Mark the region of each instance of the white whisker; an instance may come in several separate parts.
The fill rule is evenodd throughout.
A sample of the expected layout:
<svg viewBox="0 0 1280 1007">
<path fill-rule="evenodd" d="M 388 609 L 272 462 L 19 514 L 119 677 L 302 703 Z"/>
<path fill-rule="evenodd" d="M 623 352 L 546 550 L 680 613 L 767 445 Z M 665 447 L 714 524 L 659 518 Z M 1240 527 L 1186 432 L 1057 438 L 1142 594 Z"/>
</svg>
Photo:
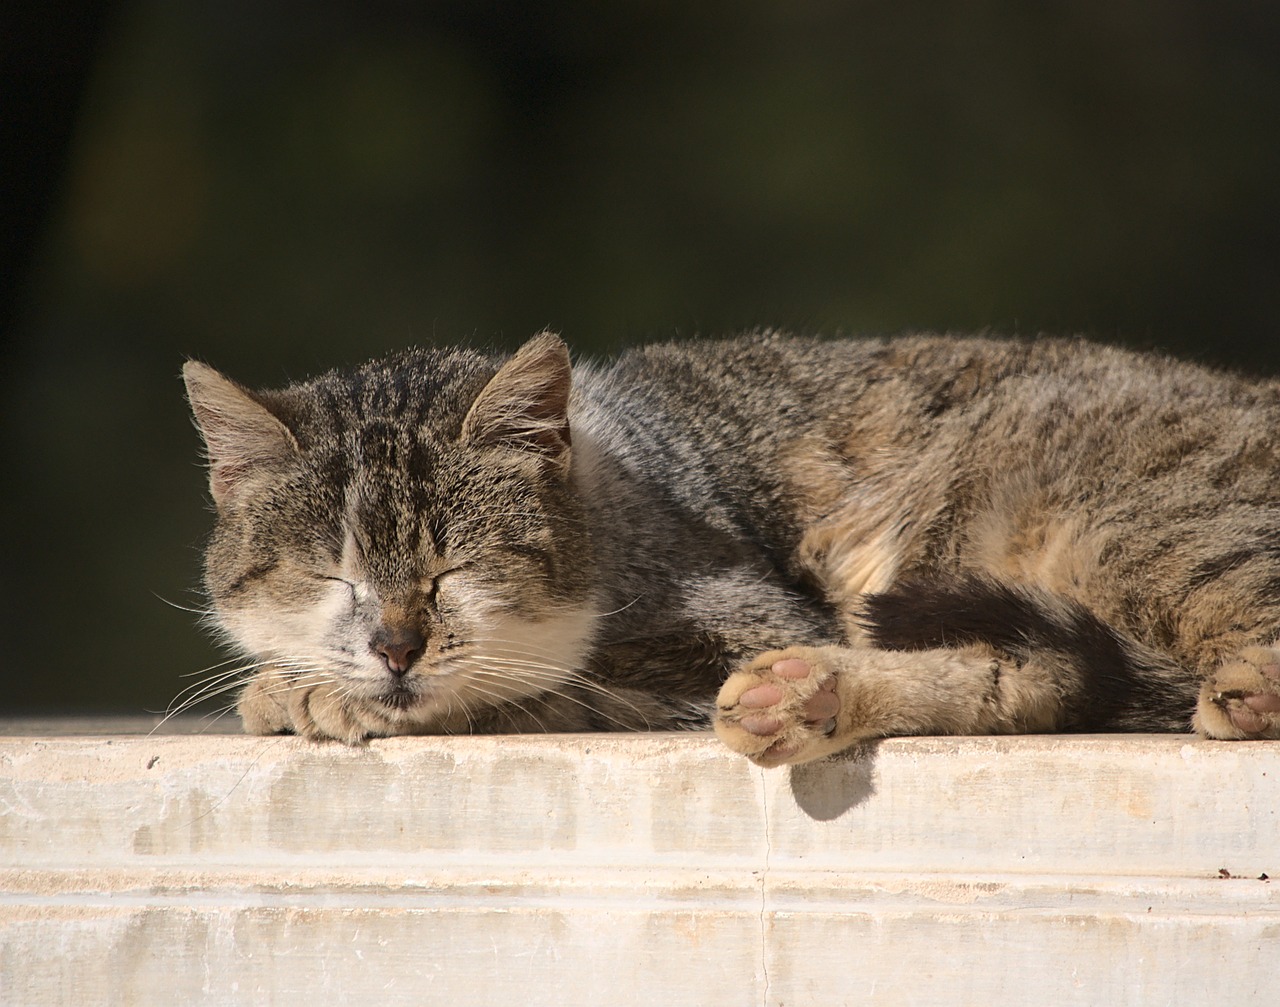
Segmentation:
<svg viewBox="0 0 1280 1007">
<path fill-rule="evenodd" d="M 632 727 L 613 715 L 557 686 L 568 684 L 583 687 L 583 683 L 556 676 L 545 676 L 537 671 L 523 674 L 510 670 L 479 664 L 469 665 L 469 669 L 474 675 L 492 680 L 505 681 L 522 685 L 537 684 L 541 686 L 537 692 L 526 696 L 505 698 L 505 702 L 514 705 L 514 698 L 535 702 L 548 703 L 547 696 L 553 696 L 576 705 L 608 720 L 625 731 Z M 596 683 L 587 683 L 592 687 L 589 691 L 628 707 L 648 726 L 648 719 L 637 706 Z M 472 685 L 480 691 L 472 677 Z M 534 716 L 530 710 L 524 709 L 530 716 Z"/>
<path fill-rule="evenodd" d="M 494 701 L 494 712 L 505 712 L 505 708 L 512 705 L 510 699 L 495 691 L 484 689 L 472 680 L 469 685 L 472 690 L 488 697 Z M 543 733 L 551 733 L 543 722 L 531 711 L 527 709 L 521 710 L 536 722 Z M 468 715 L 469 724 L 471 722 Z"/>
<path fill-rule="evenodd" d="M 642 599 L 643 594 L 636 596 L 629 602 L 609 612 L 601 613 L 596 618 L 607 618 L 621 613 L 632 607 Z"/>
<path fill-rule="evenodd" d="M 153 597 L 165 604 L 177 610 L 196 615 L 206 619 L 214 617 L 217 613 L 211 608 L 195 608 L 183 605 L 168 599 L 153 591 Z"/>
</svg>

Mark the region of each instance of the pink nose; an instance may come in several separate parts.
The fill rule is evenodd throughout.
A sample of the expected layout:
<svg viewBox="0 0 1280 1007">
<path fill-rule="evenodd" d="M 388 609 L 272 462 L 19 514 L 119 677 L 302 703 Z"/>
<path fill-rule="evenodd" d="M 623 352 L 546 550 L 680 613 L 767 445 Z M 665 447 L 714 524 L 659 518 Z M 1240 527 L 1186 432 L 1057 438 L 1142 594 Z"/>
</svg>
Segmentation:
<svg viewBox="0 0 1280 1007">
<path fill-rule="evenodd" d="M 381 658 L 388 671 L 396 677 L 403 676 L 421 655 L 425 642 L 421 633 L 413 628 L 397 628 L 381 627 L 371 638 L 371 647 Z"/>
</svg>

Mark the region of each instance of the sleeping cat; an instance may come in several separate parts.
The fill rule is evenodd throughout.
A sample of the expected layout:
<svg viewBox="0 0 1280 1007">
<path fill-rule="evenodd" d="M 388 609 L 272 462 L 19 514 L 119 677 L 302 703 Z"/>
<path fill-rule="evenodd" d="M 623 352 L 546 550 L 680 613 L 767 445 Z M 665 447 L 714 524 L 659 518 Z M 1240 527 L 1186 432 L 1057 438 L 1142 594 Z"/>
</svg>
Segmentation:
<svg viewBox="0 0 1280 1007">
<path fill-rule="evenodd" d="M 249 391 L 200 362 L 185 366 L 188 395 L 206 444 L 217 523 L 206 555 L 206 583 L 218 630 L 254 663 L 237 706 L 247 731 L 347 741 L 404 733 L 675 729 L 713 726 L 726 745 L 763 766 L 810 761 L 879 735 L 1075 731 L 1196 731 L 1220 739 L 1280 737 L 1280 385 L 1077 341 L 1006 341 L 925 336 L 828 342 L 761 333 L 726 341 L 647 346 L 604 366 L 574 366 L 560 338 L 542 333 L 509 358 L 461 349 L 419 349 L 273 391 Z"/>
</svg>

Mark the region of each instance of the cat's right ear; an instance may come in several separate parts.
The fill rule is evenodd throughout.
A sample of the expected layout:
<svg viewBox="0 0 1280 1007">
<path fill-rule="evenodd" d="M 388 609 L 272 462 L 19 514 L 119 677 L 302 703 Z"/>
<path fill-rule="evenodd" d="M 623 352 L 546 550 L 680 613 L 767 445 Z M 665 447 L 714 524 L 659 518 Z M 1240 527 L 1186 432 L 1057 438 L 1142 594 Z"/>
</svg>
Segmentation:
<svg viewBox="0 0 1280 1007">
<path fill-rule="evenodd" d="M 551 332 L 543 332 L 525 343 L 480 392 L 463 422 L 461 436 L 463 440 L 475 444 L 508 447 L 543 457 L 562 474 L 568 473 L 571 439 L 568 412 L 571 383 L 571 365 L 568 349 L 560 338 Z"/>
<path fill-rule="evenodd" d="M 256 473 L 297 460 L 300 450 L 293 435 L 283 423 L 245 389 L 208 365 L 189 360 L 183 367 L 183 376 L 195 421 L 204 439 L 210 471 L 210 491 L 216 505 L 221 509 Z"/>
</svg>

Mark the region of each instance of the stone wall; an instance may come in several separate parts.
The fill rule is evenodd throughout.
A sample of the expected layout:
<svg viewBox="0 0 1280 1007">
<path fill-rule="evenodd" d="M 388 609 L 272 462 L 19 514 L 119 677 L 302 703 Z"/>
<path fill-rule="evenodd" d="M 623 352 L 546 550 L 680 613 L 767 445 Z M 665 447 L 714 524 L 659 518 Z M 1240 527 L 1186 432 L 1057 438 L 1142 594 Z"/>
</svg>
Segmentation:
<svg viewBox="0 0 1280 1007">
<path fill-rule="evenodd" d="M 886 741 L 843 761 L 765 772 L 731 755 L 706 735 L 394 738 L 359 749 L 229 735 L 77 734 L 77 724 L 18 735 L 0 738 L 0 1004 L 692 1004 L 1051 1004 L 1276 1003 L 1280 928 L 1280 868 L 1280 743 L 1208 743 L 1181 736 L 925 738 Z"/>
</svg>

